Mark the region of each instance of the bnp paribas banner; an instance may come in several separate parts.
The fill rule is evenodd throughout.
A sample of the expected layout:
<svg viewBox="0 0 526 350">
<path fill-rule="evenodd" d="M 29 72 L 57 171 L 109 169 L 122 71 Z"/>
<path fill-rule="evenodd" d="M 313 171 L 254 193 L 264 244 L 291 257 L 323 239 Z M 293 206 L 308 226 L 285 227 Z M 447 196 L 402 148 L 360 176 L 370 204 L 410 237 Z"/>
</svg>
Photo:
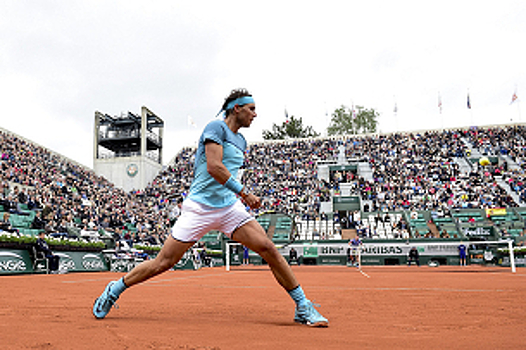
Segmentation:
<svg viewBox="0 0 526 350">
<path fill-rule="evenodd" d="M 66 269 L 71 272 L 105 271 L 109 269 L 102 254 L 97 252 L 63 251 L 53 253 L 60 257 L 59 264 L 61 269 Z M 33 273 L 33 264 L 30 256 L 27 250 L 10 250 L 0 250 L 0 274 L 8 274 Z"/>
<path fill-rule="evenodd" d="M 367 243 L 363 244 L 362 251 L 362 256 L 407 256 L 411 247 L 416 246 L 420 254 L 424 256 L 458 256 L 458 248 L 454 245 L 444 245 L 420 246 L 414 243 L 410 245 L 401 242 L 399 243 Z M 284 248 L 280 249 L 280 253 L 287 256 L 291 246 L 298 251 L 300 255 L 307 256 L 315 256 L 316 252 L 318 256 L 345 256 L 347 253 L 348 245 L 346 242 L 336 243 L 323 243 L 309 245 L 292 244 Z"/>
</svg>

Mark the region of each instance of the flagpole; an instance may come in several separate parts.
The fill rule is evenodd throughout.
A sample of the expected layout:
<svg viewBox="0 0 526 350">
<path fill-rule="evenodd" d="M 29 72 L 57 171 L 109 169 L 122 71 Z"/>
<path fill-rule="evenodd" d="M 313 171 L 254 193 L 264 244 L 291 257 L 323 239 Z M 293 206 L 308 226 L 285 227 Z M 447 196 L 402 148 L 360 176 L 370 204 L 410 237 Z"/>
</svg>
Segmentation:
<svg viewBox="0 0 526 350">
<path fill-rule="evenodd" d="M 331 119 L 329 117 L 327 106 L 326 100 L 325 102 L 324 100 L 325 116 L 325 123 L 326 127 L 325 130 L 325 135 L 328 137 L 329 134 L 328 129 L 329 128 Z M 286 111 L 286 106 L 285 109 Z"/>
<path fill-rule="evenodd" d="M 440 92 L 438 92 L 438 103 L 439 111 L 441 122 L 441 128 L 444 129 L 444 119 L 442 113 L 442 104 Z"/>
<path fill-rule="evenodd" d="M 517 100 L 517 106 L 519 118 L 518 122 L 521 123 L 522 121 L 520 107 L 520 102 L 521 101 Z"/>
<path fill-rule="evenodd" d="M 470 99 L 469 89 L 468 87 L 467 100 L 467 106 L 470 111 L 471 123 L 470 123 L 471 125 L 469 126 L 474 126 L 473 121 L 473 112 Z"/>
<path fill-rule="evenodd" d="M 393 111 L 395 120 L 395 132 L 399 132 L 398 119 L 398 111 L 396 99 L 396 96 L 394 96 L 394 107 Z"/>
</svg>

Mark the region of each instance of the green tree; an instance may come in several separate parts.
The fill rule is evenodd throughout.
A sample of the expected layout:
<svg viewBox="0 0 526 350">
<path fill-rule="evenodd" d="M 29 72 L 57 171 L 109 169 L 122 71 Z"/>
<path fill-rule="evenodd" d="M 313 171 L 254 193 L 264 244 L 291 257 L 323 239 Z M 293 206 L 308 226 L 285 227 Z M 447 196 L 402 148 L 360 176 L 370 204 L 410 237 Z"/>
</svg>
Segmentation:
<svg viewBox="0 0 526 350">
<path fill-rule="evenodd" d="M 333 112 L 330 124 L 327 130 L 329 136 L 348 134 L 355 134 L 372 133 L 377 131 L 377 129 L 379 113 L 372 109 L 366 109 L 361 106 L 356 106 L 356 110 L 354 112 L 348 107 L 343 105 Z"/>
<path fill-rule="evenodd" d="M 263 130 L 263 138 L 266 140 L 280 140 L 290 138 L 303 138 L 316 137 L 320 135 L 320 134 L 313 130 L 311 126 L 304 127 L 303 124 L 302 118 L 295 118 L 294 116 L 288 117 L 287 113 L 285 113 L 286 120 L 281 125 L 273 124 L 272 131 L 267 130 Z"/>
</svg>

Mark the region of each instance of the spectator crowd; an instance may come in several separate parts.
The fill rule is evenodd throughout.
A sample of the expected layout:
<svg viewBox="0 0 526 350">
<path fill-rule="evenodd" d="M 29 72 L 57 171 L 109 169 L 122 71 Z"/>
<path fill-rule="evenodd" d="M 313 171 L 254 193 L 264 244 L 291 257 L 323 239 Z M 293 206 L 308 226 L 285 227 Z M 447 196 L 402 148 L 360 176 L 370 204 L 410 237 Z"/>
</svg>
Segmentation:
<svg viewBox="0 0 526 350">
<path fill-rule="evenodd" d="M 352 136 L 252 143 L 246 152 L 242 180 L 254 193 L 262 198 L 262 209 L 252 211 L 256 214 L 271 210 L 283 212 L 300 219 L 316 219 L 326 214 L 319 212 L 323 202 L 329 202 L 332 195 L 339 193 L 341 185 L 345 183 L 361 198 L 365 211 L 425 210 L 445 213 L 458 208 L 481 208 L 512 207 L 518 204 L 506 190 L 517 194 L 520 202 L 526 202 L 526 184 L 524 172 L 526 168 L 526 131 L 524 126 L 501 126 L 489 128 L 476 128 L 379 135 Z M 171 164 L 163 169 L 147 188 L 127 193 L 85 167 L 26 140 L 6 132 L 0 132 L 0 204 L 9 214 L 26 215 L 28 210 L 38 212 L 33 221 L 34 227 L 55 235 L 91 238 L 104 235 L 129 243 L 162 244 L 178 214 L 180 203 L 187 195 L 193 176 L 194 148 L 185 148 L 178 153 Z M 355 171 L 332 171 L 327 178 L 318 173 L 320 163 L 335 163 L 342 148 L 346 157 L 370 166 L 372 178 L 368 178 Z M 469 153 L 476 149 L 483 155 L 497 157 L 498 163 L 484 167 L 469 162 L 468 171 L 463 171 L 460 160 L 469 160 Z M 2 219 L 5 230 L 15 230 Z"/>
</svg>

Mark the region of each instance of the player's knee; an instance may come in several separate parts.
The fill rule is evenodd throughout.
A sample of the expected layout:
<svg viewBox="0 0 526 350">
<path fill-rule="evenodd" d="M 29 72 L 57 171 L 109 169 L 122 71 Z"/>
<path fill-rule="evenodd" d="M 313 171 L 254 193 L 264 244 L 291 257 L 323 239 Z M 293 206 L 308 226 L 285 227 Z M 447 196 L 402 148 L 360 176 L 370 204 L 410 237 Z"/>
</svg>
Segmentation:
<svg viewBox="0 0 526 350">
<path fill-rule="evenodd" d="M 280 255 L 277 249 L 274 244 L 270 241 L 268 241 L 260 245 L 256 251 L 259 255 L 267 259 L 271 257 Z"/>
</svg>

